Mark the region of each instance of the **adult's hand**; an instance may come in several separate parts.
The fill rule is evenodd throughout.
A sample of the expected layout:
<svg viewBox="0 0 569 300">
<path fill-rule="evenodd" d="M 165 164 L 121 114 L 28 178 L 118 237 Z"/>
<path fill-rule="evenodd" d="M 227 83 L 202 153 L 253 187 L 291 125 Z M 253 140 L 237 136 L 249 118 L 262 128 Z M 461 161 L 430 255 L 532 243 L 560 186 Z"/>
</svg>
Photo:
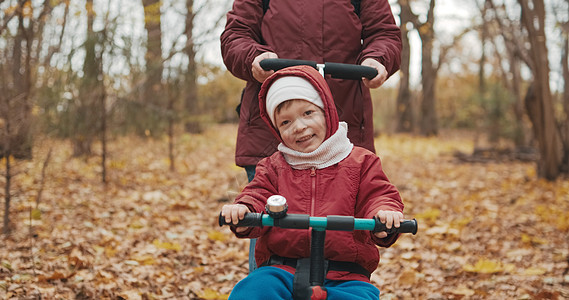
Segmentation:
<svg viewBox="0 0 569 300">
<path fill-rule="evenodd" d="M 267 78 L 275 72 L 273 70 L 265 71 L 260 65 L 260 61 L 271 58 L 278 58 L 277 54 L 276 54 L 272 52 L 264 52 L 256 57 L 253 61 L 252 66 L 252 74 L 255 79 L 261 83 L 263 83 L 266 78 Z"/>
<path fill-rule="evenodd" d="M 381 86 L 387 79 L 388 75 L 386 68 L 379 62 L 376 60 L 372 58 L 366 58 L 361 64 L 362 66 L 366 66 L 371 67 L 377 70 L 378 71 L 378 75 L 371 79 L 372 80 L 366 78 L 362 78 L 362 80 L 365 86 L 369 88 L 377 88 Z"/>
</svg>

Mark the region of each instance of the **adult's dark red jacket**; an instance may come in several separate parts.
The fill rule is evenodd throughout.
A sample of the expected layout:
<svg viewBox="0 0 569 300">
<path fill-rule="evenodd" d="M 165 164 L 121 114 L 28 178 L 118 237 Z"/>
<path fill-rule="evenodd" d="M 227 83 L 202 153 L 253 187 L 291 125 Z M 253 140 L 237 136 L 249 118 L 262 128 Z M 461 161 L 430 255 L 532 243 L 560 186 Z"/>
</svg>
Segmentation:
<svg viewBox="0 0 569 300">
<path fill-rule="evenodd" d="M 329 62 L 360 64 L 365 58 L 374 58 L 385 66 L 390 76 L 398 70 L 400 63 L 401 41 L 400 30 L 395 23 L 388 0 L 361 0 L 360 16 L 356 15 L 350 0 L 303 0 L 271 1 L 268 10 L 263 14 L 262 0 L 234 0 L 233 8 L 227 15 L 227 21 L 225 29 L 221 36 L 221 49 L 224 62 L 229 71 L 237 77 L 247 81 L 242 97 L 235 161 L 238 166 L 255 165 L 261 159 L 275 153 L 278 142 L 267 129 L 260 117 L 257 97 L 261 84 L 254 79 L 251 72 L 252 63 L 255 57 L 267 51 L 274 52 L 281 58 L 311 60 L 318 63 Z M 361 81 L 343 80 L 327 78 L 328 84 L 334 97 L 340 120 L 348 122 L 348 136 L 353 143 L 374 152 L 372 109 L 370 93 Z"/>
<path fill-rule="evenodd" d="M 383 171 L 379 157 L 368 150 L 355 146 L 349 156 L 336 164 L 325 168 L 300 170 L 292 168 L 286 161 L 282 153 L 278 152 L 260 161 L 257 166 L 255 178 L 244 189 L 234 202 L 246 205 L 253 212 L 263 212 L 268 198 L 272 195 L 283 195 L 287 200 L 289 213 L 304 214 L 321 217 L 331 215 L 342 215 L 360 218 L 373 218 L 379 210 L 403 211 L 403 203 L 395 186 L 391 184 Z M 379 253 L 376 245 L 387 247 L 395 242 L 398 234 L 379 240 L 371 232 L 357 231 L 352 232 L 330 231 L 326 235 L 324 255 L 326 259 L 359 263 L 371 273 L 377 268 L 379 261 Z M 258 238 L 255 250 L 255 258 L 258 265 L 269 259 L 271 255 L 294 258 L 310 257 L 310 232 L 306 230 L 296 230 L 265 227 L 251 229 L 236 236 L 250 238 Z M 280 77 L 289 75 L 300 76 L 312 83 L 322 98 L 328 128 L 337 128 L 337 118 L 333 100 L 324 80 L 317 71 L 308 67 L 293 67 L 277 73 L 267 79 L 260 95 L 261 114 L 267 123 L 265 127 L 271 123 L 266 114 L 264 102 L 268 88 L 272 82 Z M 329 271 L 327 278 L 334 280 L 353 280 L 370 281 L 364 275 L 337 271 Z M 292 273 L 293 269 L 286 266 L 278 266 Z M 277 131 L 270 125 L 276 138 L 280 141 Z M 336 122 L 336 126 L 330 126 L 331 122 Z M 326 132 L 328 136 L 335 132 Z"/>
</svg>

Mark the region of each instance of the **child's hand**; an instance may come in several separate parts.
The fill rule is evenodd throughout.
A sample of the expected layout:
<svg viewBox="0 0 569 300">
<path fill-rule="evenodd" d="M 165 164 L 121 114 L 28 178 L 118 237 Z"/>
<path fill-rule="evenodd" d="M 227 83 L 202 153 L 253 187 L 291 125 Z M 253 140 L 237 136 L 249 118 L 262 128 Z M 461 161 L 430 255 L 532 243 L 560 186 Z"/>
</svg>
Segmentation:
<svg viewBox="0 0 569 300">
<path fill-rule="evenodd" d="M 404 220 L 404 217 L 402 213 L 397 211 L 389 211 L 379 210 L 377 214 L 376 215 L 383 224 L 385 224 L 388 229 L 390 229 L 393 227 L 399 228 L 400 227 L 400 223 Z M 379 232 L 375 233 L 375 236 L 379 238 L 384 238 L 388 236 L 387 232 L 383 231 L 384 232 Z"/>
<path fill-rule="evenodd" d="M 224 205 L 221 211 L 221 215 L 225 217 L 225 221 L 228 223 L 238 224 L 237 223 L 244 218 L 245 214 L 250 212 L 249 208 L 242 204 L 233 204 L 229 205 Z M 239 233 L 246 231 L 249 227 L 237 227 L 236 230 Z"/>
</svg>

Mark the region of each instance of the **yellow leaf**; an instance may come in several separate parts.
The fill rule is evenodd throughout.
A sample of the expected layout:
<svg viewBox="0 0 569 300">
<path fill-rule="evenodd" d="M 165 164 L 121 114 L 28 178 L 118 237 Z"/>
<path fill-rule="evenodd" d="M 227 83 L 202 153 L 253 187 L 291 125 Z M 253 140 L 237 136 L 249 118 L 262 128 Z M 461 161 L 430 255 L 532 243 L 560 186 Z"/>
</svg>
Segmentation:
<svg viewBox="0 0 569 300">
<path fill-rule="evenodd" d="M 461 285 L 452 292 L 453 294 L 460 295 L 464 296 L 469 297 L 473 296 L 475 293 L 475 291 L 463 285 Z"/>
<path fill-rule="evenodd" d="M 211 289 L 206 289 L 205 291 L 198 295 L 201 298 L 210 300 L 224 299 L 228 299 L 229 295 L 230 294 L 221 294 Z"/>
<path fill-rule="evenodd" d="M 439 217 L 440 213 L 441 213 L 439 209 L 432 209 L 432 208 L 416 215 L 414 216 L 418 219 L 421 219 L 427 221 L 433 222 Z"/>
<path fill-rule="evenodd" d="M 41 212 L 39 209 L 32 209 L 31 214 L 31 218 L 34 220 L 41 220 L 42 213 Z"/>
<path fill-rule="evenodd" d="M 137 220 L 135 221 L 133 221 L 129 226 L 130 228 L 135 229 L 140 229 L 145 227 L 145 225 L 140 222 L 142 221 Z"/>
<path fill-rule="evenodd" d="M 109 164 L 109 168 L 114 169 L 120 170 L 124 169 L 126 165 L 125 161 L 120 160 L 122 161 L 111 160 L 111 162 Z"/>
<path fill-rule="evenodd" d="M 105 248 L 105 254 L 108 258 L 113 257 L 115 256 L 118 250 L 117 249 L 113 247 L 108 246 L 106 247 Z"/>
<path fill-rule="evenodd" d="M 1 266 L 9 270 L 10 272 L 14 270 L 13 269 L 11 265 L 8 261 L 3 260 L 1 263 Z"/>
<path fill-rule="evenodd" d="M 138 256 L 132 257 L 132 260 L 136 261 L 143 265 L 153 265 L 157 263 L 152 255 L 140 255 L 142 256 Z"/>
<path fill-rule="evenodd" d="M 409 270 L 401 273 L 401 274 L 398 281 L 400 284 L 409 285 L 414 285 L 416 282 L 416 272 L 411 270 Z"/>
<path fill-rule="evenodd" d="M 533 237 L 527 234 L 522 234 L 521 237 L 523 243 L 530 244 L 545 244 L 548 242 L 543 239 L 537 237 Z"/>
<path fill-rule="evenodd" d="M 105 251 L 104 247 L 98 246 L 99 245 L 94 245 L 93 248 L 97 254 L 101 254 Z"/>
<path fill-rule="evenodd" d="M 565 231 L 569 230 L 569 213 L 566 212 L 558 216 L 556 220 L 556 224 L 558 229 L 564 231 Z"/>
<path fill-rule="evenodd" d="M 489 274 L 498 273 L 504 271 L 504 267 L 501 262 L 485 259 L 482 258 L 478 260 L 478 262 L 474 265 L 472 265 L 468 264 L 463 266 L 463 270 L 470 272 L 476 273 Z"/>
<path fill-rule="evenodd" d="M 468 217 L 467 217 L 456 220 L 452 223 L 453 227 L 458 227 L 456 228 L 461 229 L 463 228 L 470 223 L 473 219 L 474 218 L 470 216 Z"/>
<path fill-rule="evenodd" d="M 33 105 L 31 113 L 34 116 L 38 116 L 40 113 L 41 108 L 37 105 Z"/>
<path fill-rule="evenodd" d="M 212 240 L 216 241 L 215 240 L 223 242 L 224 241 L 227 239 L 227 236 L 221 232 L 219 231 L 211 231 L 208 233 L 208 237 L 211 241 Z"/>
<path fill-rule="evenodd" d="M 547 272 L 546 270 L 542 268 L 533 267 L 531 268 L 527 268 L 529 269 L 524 270 L 523 274 L 526 275 L 530 276 L 535 275 L 542 275 L 546 273 Z"/>
<path fill-rule="evenodd" d="M 234 164 L 232 164 L 231 167 L 234 171 L 242 171 L 243 169 L 243 168 Z"/>
<path fill-rule="evenodd" d="M 536 171 L 535 167 L 528 167 L 526 170 L 526 176 L 530 178 L 535 178 L 536 176 Z"/>
<path fill-rule="evenodd" d="M 157 247 L 157 248 L 164 249 L 168 250 L 181 251 L 181 245 L 178 243 L 176 243 L 162 242 L 157 239 L 156 238 L 153 242 L 153 245 Z"/>
</svg>

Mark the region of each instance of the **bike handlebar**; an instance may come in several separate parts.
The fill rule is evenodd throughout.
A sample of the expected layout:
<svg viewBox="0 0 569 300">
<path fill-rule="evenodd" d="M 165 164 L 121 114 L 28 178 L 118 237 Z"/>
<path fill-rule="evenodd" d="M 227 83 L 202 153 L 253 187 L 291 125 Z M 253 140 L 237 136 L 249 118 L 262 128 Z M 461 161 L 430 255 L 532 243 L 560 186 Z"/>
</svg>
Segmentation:
<svg viewBox="0 0 569 300">
<path fill-rule="evenodd" d="M 292 229 L 307 229 L 311 227 L 317 230 L 331 230 L 342 231 L 365 230 L 374 232 L 401 233 L 412 233 L 414 236 L 417 232 L 418 226 L 416 219 L 403 221 L 398 228 L 393 227 L 389 229 L 376 217 L 372 219 L 355 218 L 351 216 L 337 216 L 333 215 L 325 217 L 313 217 L 303 214 L 288 214 L 281 218 L 272 218 L 270 215 L 262 213 L 247 213 L 244 218 L 235 225 L 231 223 L 227 223 L 221 213 L 219 216 L 219 226 L 228 225 L 233 225 L 239 227 L 256 227 L 271 226 Z"/>
<path fill-rule="evenodd" d="M 377 70 L 371 67 L 353 64 L 335 63 L 327 62 L 323 64 L 318 64 L 314 61 L 286 59 L 265 59 L 260 61 L 260 65 L 265 71 L 272 70 L 277 71 L 284 68 L 293 66 L 304 65 L 311 66 L 317 70 L 319 66 L 323 66 L 324 74 L 330 74 L 334 78 L 340 79 L 359 80 L 363 77 L 370 79 L 374 78 L 378 74 Z"/>
</svg>

